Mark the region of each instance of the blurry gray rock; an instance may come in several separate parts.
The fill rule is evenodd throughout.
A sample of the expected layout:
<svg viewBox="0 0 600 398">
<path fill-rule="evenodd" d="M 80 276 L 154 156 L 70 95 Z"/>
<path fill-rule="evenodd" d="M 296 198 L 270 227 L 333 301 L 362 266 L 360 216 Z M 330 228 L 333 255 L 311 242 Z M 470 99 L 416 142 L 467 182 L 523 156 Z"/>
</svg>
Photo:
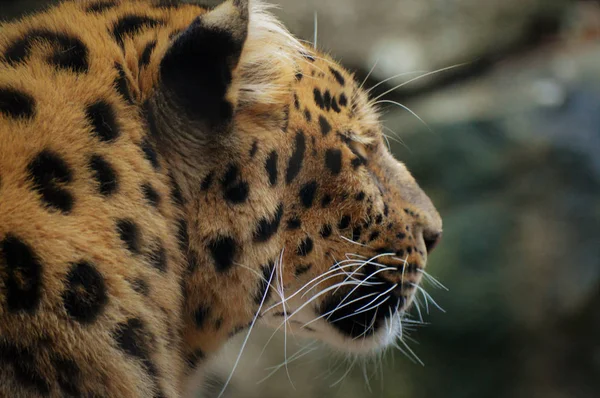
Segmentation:
<svg viewBox="0 0 600 398">
<path fill-rule="evenodd" d="M 374 76 L 380 80 L 402 72 L 434 69 L 471 61 L 484 54 L 501 52 L 517 43 L 537 29 L 545 29 L 547 24 L 555 24 L 569 0 L 375 0 L 371 1 L 359 0 L 272 0 L 282 8 L 277 13 L 293 33 L 306 40 L 313 41 L 315 13 L 318 18 L 318 47 L 334 52 L 334 56 L 348 65 L 368 70 L 378 61 Z"/>
</svg>

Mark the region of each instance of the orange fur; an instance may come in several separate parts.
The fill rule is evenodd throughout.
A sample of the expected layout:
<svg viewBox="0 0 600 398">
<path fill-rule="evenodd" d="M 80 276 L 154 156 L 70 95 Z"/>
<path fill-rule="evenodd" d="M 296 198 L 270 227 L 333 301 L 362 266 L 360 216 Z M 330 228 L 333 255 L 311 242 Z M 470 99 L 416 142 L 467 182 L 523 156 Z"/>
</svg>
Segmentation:
<svg viewBox="0 0 600 398">
<path fill-rule="evenodd" d="M 10 116 L 14 97 L 0 98 L 0 396 L 17 397 L 76 395 L 106 397 L 178 397 L 185 392 L 196 362 L 218 350 L 233 334 L 249 325 L 259 308 L 265 272 L 276 263 L 270 296 L 261 308 L 274 307 L 260 319 L 278 327 L 276 313 L 294 310 L 323 290 L 345 279 L 339 275 L 318 285 L 305 297 L 277 306 L 276 286 L 288 297 L 351 253 L 373 258 L 377 248 L 392 248 L 407 260 L 379 260 L 399 269 L 381 274 L 388 283 L 398 283 L 398 295 L 405 298 L 398 311 L 409 307 L 413 292 L 406 282 L 418 283 L 427 257 L 424 241 L 442 230 L 438 213 L 403 165 L 392 158 L 383 143 L 377 113 L 349 73 L 327 56 L 299 44 L 265 11 L 263 3 L 252 3 L 247 38 L 226 97 L 235 109 L 230 128 L 220 139 L 207 138 L 179 151 L 148 134 L 147 111 L 161 109 L 159 65 L 176 37 L 198 17 L 210 12 L 194 5 L 159 7 L 151 0 L 68 1 L 46 12 L 0 26 L 0 55 L 33 30 L 45 29 L 77 37 L 88 50 L 88 71 L 82 74 L 49 64 L 58 44 L 41 39 L 29 45 L 30 55 L 16 65 L 6 58 L 0 62 L 0 95 L 8 89 L 29 95 L 35 102 L 33 117 Z M 92 265 L 104 282 L 107 302 L 92 321 L 81 321 L 67 307 L 68 281 L 74 266 L 84 261 Z M 85 109 L 101 99 L 114 109 L 121 134 L 114 140 L 98 140 Z M 114 22 L 126 15 L 144 16 L 161 22 L 124 37 L 122 49 L 110 32 Z M 73 174 L 62 179 L 47 169 L 41 171 L 41 189 L 30 166 L 44 149 L 58 155 Z M 31 288 L 35 265 L 40 264 L 40 296 L 36 308 L 16 309 L 9 295 Z M 314 325 L 313 335 L 346 350 L 355 343 L 323 321 Z M 248 193 L 242 204 L 224 200 L 227 172 L 236 169 L 235 182 L 247 182 Z M 90 161 L 95 154 L 108 162 L 118 181 L 113 193 L 103 194 L 113 181 L 99 183 Z M 221 237 L 231 237 L 236 254 L 224 270 L 216 269 L 214 247 Z M 172 108 L 161 128 L 173 134 L 195 128 Z M 297 316 L 295 332 L 306 333 L 300 325 L 317 313 L 324 296 Z M 353 351 L 376 350 L 388 341 L 375 332 Z M 52 206 L 55 189 L 73 196 L 72 208 L 58 210 Z M 123 238 L 118 220 L 132 220 L 138 228 L 134 243 Z M 116 89 L 117 63 L 123 67 L 131 103 Z M 280 211 L 280 222 L 264 241 L 259 240 L 261 221 L 272 221 Z M 92 292 L 81 286 L 74 291 L 75 301 L 86 309 Z M 304 143 L 301 166 L 296 174 L 289 171 L 294 153 L 298 153 L 298 139 Z M 151 267 L 162 247 L 166 258 L 166 271 Z M 158 168 L 145 156 L 147 141 L 157 152 Z M 103 12 L 87 12 L 90 5 L 115 3 Z M 152 187 L 158 197 L 156 206 L 149 202 L 146 186 Z M 339 158 L 339 171 L 325 160 L 330 153 Z M 146 64 L 141 61 L 149 43 L 156 41 Z M 345 240 L 358 232 L 359 245 Z M 181 219 L 189 239 L 182 241 Z M 315 90 L 325 97 L 321 107 Z M 141 321 L 141 327 L 122 327 Z M 321 232 L 329 225 L 331 235 Z"/>
</svg>

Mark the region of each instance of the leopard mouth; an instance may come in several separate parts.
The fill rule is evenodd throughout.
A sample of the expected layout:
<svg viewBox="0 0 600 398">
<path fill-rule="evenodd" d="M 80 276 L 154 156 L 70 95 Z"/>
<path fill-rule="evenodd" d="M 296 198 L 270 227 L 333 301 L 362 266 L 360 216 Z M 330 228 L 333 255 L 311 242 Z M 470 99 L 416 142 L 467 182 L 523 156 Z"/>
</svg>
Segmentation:
<svg viewBox="0 0 600 398">
<path fill-rule="evenodd" d="M 372 264 L 365 266 L 364 276 L 348 286 L 343 287 L 327 297 L 320 305 L 317 310 L 326 321 L 340 334 L 351 339 L 367 338 L 372 337 L 384 327 L 389 327 L 389 320 L 404 313 L 410 305 L 417 283 L 413 282 L 414 276 L 408 277 L 402 273 L 409 267 L 408 263 L 402 269 L 395 264 L 388 264 L 384 265 L 380 263 L 378 268 Z M 415 264 L 411 264 L 410 268 L 415 268 Z"/>
<path fill-rule="evenodd" d="M 318 291 L 310 289 L 310 284 L 298 290 L 307 294 L 293 294 L 282 311 L 270 313 L 266 320 L 269 325 L 280 328 L 283 323 L 287 324 L 288 331 L 292 331 L 297 335 L 320 340 L 341 351 L 369 355 L 396 343 L 402 335 L 403 323 L 408 315 L 407 311 L 414 299 L 414 294 L 418 289 L 424 263 L 408 262 L 408 256 L 400 258 L 397 251 L 386 250 L 371 257 L 350 254 L 351 259 L 337 263 L 326 273 L 316 280 L 330 279 L 326 275 L 339 277 L 330 286 Z"/>
<path fill-rule="evenodd" d="M 382 281 L 376 286 L 361 286 L 356 289 L 346 289 L 328 297 L 321 305 L 318 310 L 327 322 L 342 335 L 353 339 L 368 338 L 374 336 L 382 327 L 386 326 L 386 321 L 403 311 L 407 300 L 404 295 L 400 293 L 396 284 Z"/>
</svg>

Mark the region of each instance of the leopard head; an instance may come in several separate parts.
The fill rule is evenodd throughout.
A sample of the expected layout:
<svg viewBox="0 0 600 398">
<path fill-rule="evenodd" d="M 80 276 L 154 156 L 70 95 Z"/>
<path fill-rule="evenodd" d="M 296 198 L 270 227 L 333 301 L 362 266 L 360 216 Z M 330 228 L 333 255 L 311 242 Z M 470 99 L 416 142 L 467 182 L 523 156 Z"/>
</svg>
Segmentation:
<svg viewBox="0 0 600 398">
<path fill-rule="evenodd" d="M 401 161 L 395 159 L 386 147 L 378 111 L 355 77 L 326 54 L 299 43 L 267 12 L 263 3 L 233 0 L 210 11 L 203 10 L 184 31 L 158 47 L 154 72 L 150 75 L 145 109 L 155 146 L 168 163 L 184 197 L 186 249 L 190 264 L 185 281 L 187 325 L 184 334 L 189 354 L 197 359 L 216 349 L 234 333 L 258 322 L 328 342 L 344 352 L 371 353 L 393 344 L 402 333 L 402 319 L 417 292 L 429 254 L 441 237 L 442 223 L 439 214 Z"/>
</svg>

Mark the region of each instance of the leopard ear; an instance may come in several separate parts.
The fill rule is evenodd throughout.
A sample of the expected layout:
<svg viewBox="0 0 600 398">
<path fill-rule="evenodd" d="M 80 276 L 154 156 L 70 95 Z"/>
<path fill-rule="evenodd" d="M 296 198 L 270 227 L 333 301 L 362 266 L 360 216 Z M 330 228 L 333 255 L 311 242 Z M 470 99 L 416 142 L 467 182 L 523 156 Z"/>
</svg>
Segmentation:
<svg viewBox="0 0 600 398">
<path fill-rule="evenodd" d="M 166 53 L 160 64 L 160 92 L 189 121 L 196 123 L 212 132 L 225 131 L 232 121 L 237 94 L 232 83 L 235 70 L 238 64 L 248 32 L 249 16 L 248 0 L 228 0 L 212 10 L 196 18 L 190 26 L 176 38 Z"/>
</svg>

